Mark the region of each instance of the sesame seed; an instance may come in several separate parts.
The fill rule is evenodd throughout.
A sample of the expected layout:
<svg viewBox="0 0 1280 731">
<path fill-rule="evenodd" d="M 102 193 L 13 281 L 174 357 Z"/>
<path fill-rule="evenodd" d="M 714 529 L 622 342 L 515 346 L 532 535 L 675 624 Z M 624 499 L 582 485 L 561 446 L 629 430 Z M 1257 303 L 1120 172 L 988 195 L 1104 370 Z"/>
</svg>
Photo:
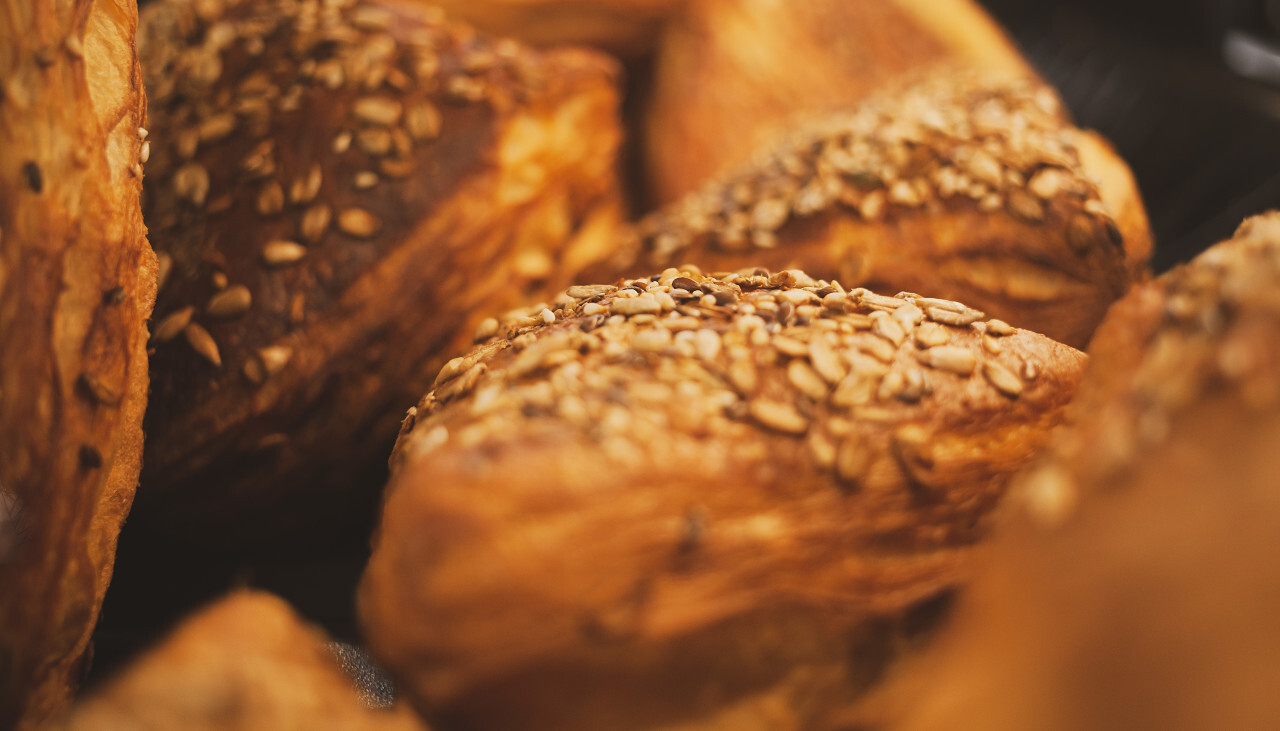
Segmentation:
<svg viewBox="0 0 1280 731">
<path fill-rule="evenodd" d="M 971 350 L 962 347 L 945 345 L 929 348 L 917 353 L 917 358 L 924 364 L 936 369 L 966 376 L 972 374 L 977 364 L 977 357 Z"/>
<path fill-rule="evenodd" d="M 299 234 L 304 241 L 313 244 L 318 242 L 328 230 L 332 215 L 330 207 L 323 203 L 317 203 L 306 209 L 300 218 L 299 227 Z"/>
<path fill-rule="evenodd" d="M 1018 397 L 1024 389 L 1024 385 L 1017 375 L 1004 366 L 993 360 L 983 362 L 983 374 L 995 389 L 1006 396 L 1013 398 Z"/>
<path fill-rule="evenodd" d="M 789 434 L 802 434 L 807 431 L 810 422 L 790 404 L 777 401 L 761 399 L 755 399 L 748 405 L 748 412 L 756 421 L 767 428 Z"/>
<path fill-rule="evenodd" d="M 211 335 L 199 324 L 191 322 L 184 328 L 183 333 L 189 345 L 200 355 L 216 367 L 221 366 L 222 362 L 217 345 Z"/>
<path fill-rule="evenodd" d="M 140 145 L 139 158 L 139 163 L 145 164 L 149 160 L 151 149 L 151 144 L 149 141 L 145 141 Z"/>
<path fill-rule="evenodd" d="M 349 208 L 340 212 L 338 218 L 338 228 L 348 235 L 360 238 L 370 238 L 378 234 L 381 229 L 381 220 L 371 212 L 360 208 Z"/>
<path fill-rule="evenodd" d="M 206 314 L 215 317 L 237 317 L 243 315 L 250 309 L 252 298 L 249 289 L 243 285 L 236 285 L 227 288 L 213 296 L 209 301 L 206 307 Z"/>
<path fill-rule="evenodd" d="M 261 257 L 264 263 L 271 267 L 281 267 L 294 264 L 302 260 L 307 255 L 307 248 L 295 242 L 286 240 L 274 240 L 266 244 L 261 251 Z"/>
<path fill-rule="evenodd" d="M 401 118 L 402 108 L 399 102 L 389 96 L 368 96 L 357 99 L 353 105 L 352 112 L 356 119 L 367 124 L 390 126 L 397 124 Z"/>
<path fill-rule="evenodd" d="M 610 310 L 613 314 L 630 316 L 644 314 L 659 314 L 662 310 L 661 306 L 654 298 L 647 296 L 642 296 L 631 298 L 616 298 L 610 304 Z"/>
<path fill-rule="evenodd" d="M 155 342 L 165 342 L 171 340 L 184 330 L 194 314 L 196 308 L 188 306 L 174 311 L 159 322 L 153 331 L 151 339 Z"/>
<path fill-rule="evenodd" d="M 332 142 L 331 149 L 336 154 L 342 154 L 349 150 L 353 140 L 353 136 L 351 132 L 347 131 L 343 131 L 335 135 Z"/>
<path fill-rule="evenodd" d="M 256 201 L 256 207 L 259 214 L 265 217 L 276 215 L 282 211 L 284 206 L 284 193 L 280 184 L 274 180 L 268 180 L 260 189 Z"/>
</svg>

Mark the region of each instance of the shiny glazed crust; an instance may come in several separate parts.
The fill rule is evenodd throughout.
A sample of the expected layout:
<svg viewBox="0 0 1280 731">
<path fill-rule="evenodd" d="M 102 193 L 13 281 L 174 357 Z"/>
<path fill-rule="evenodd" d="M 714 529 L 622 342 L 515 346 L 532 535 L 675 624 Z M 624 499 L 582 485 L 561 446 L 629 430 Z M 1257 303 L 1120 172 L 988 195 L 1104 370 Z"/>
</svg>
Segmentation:
<svg viewBox="0 0 1280 731">
<path fill-rule="evenodd" d="M 1033 76 L 1033 72 L 997 25 L 970 0 L 695 0 L 665 29 L 659 45 L 652 96 L 646 116 L 646 145 L 651 189 L 659 202 L 669 202 L 703 184 L 707 179 L 747 160 L 755 150 L 812 113 L 843 109 L 909 77 L 925 77 L 946 66 L 975 70 L 1003 78 Z"/>
<path fill-rule="evenodd" d="M 351 682 L 342 674 L 321 633 L 304 622 L 281 600 L 264 592 L 240 591 L 190 617 L 166 640 L 76 707 L 68 727 L 75 730 L 126 729 L 258 730 L 293 729 L 369 729 L 373 731 L 422 731 L 426 728 L 406 707 L 380 711 L 365 707 Z"/>
<path fill-rule="evenodd" d="M 136 9 L 132 2 L 10 2 L 0 18 L 0 210 L 0 455 L 0 647 L 0 728 L 41 728 L 52 722 L 68 705 L 111 573 L 117 533 L 133 499 L 139 468 L 147 379 L 145 323 L 155 297 L 156 259 L 147 243 L 139 203 L 145 105 L 135 47 Z"/>
<path fill-rule="evenodd" d="M 283 535 L 319 534 L 350 516 L 354 500 L 370 500 L 403 407 L 421 395 L 448 350 L 466 342 L 477 310 L 500 311 L 565 286 L 574 272 L 602 254 L 619 213 L 613 158 L 619 139 L 615 64 L 598 53 L 569 49 L 537 54 L 512 41 L 490 39 L 444 20 L 437 9 L 388 1 L 209 4 L 169 0 L 147 8 L 142 35 L 156 139 L 145 210 L 163 267 L 153 344 L 153 403 L 139 511 L 149 519 L 207 542 L 233 546 Z"/>
<path fill-rule="evenodd" d="M 775 719 L 775 728 L 805 727 L 836 700 L 856 694 L 891 656 L 885 626 L 963 579 L 969 549 L 983 535 L 982 520 L 1005 484 L 1057 422 L 1083 365 L 1083 354 L 955 303 L 907 294 L 889 297 L 814 280 L 801 272 L 756 270 L 720 277 L 672 269 L 650 279 L 572 288 L 552 306 L 481 324 L 479 348 L 448 363 L 403 426 L 374 555 L 361 587 L 360 613 L 371 647 L 423 711 L 464 727 L 609 728 L 647 728 L 679 722 L 738 729 L 743 718 Z"/>
<path fill-rule="evenodd" d="M 877 726 L 892 729 L 980 729 L 1263 728 L 1280 719 L 1280 704 L 1270 690 L 1280 678 L 1274 662 L 1280 643 L 1273 618 L 1280 609 L 1276 594 L 1280 525 L 1275 444 L 1280 443 L 1280 299 L 1280 214 L 1271 213 L 1246 220 L 1233 238 L 1131 293 L 1108 314 L 1090 350 L 1091 362 L 1071 412 L 1074 424 L 1060 432 L 1036 467 L 1015 481 L 989 564 L 970 589 L 943 646 L 900 681 L 895 703 L 882 703 L 881 717 L 901 714 L 906 719 Z"/>
<path fill-rule="evenodd" d="M 1145 275 L 1152 244 L 1142 204 L 1129 171 L 1100 138 L 1070 126 L 1054 91 L 1032 80 L 1001 81 L 990 76 L 949 72 L 870 99 L 852 110 L 809 122 L 743 165 L 642 221 L 610 265 L 638 272 L 689 261 L 704 267 L 732 269 L 746 265 L 802 268 L 816 275 L 882 291 L 908 290 L 961 300 L 1004 320 L 1082 348 L 1111 303 Z"/>
</svg>

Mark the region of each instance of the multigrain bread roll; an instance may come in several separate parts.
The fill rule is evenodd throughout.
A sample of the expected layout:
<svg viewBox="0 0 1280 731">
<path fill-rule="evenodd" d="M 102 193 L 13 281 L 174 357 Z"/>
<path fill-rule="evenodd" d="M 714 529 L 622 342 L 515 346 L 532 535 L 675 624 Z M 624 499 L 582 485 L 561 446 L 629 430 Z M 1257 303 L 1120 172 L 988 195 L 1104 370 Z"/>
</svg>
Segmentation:
<svg viewBox="0 0 1280 731">
<path fill-rule="evenodd" d="M 688 261 L 716 270 L 758 265 L 771 268 L 800 267 L 816 276 L 883 291 L 907 290 L 961 300 L 994 316 L 1077 347 L 1083 347 L 1110 304 L 1146 273 L 1152 242 L 1141 200 L 1129 171 L 1100 138 L 1069 125 L 1054 91 L 1035 80 L 1001 82 L 984 75 L 952 72 L 873 98 L 856 108 L 801 127 L 745 165 L 640 222 L 630 245 L 621 247 L 610 266 L 640 272 Z"/>
<path fill-rule="evenodd" d="M 434 389 L 408 414 L 392 459 L 393 473 L 374 554 L 362 583 L 358 609 L 372 649 L 422 711 L 456 728 L 753 728 L 808 728 L 836 701 L 858 693 L 893 654 L 891 626 L 963 579 L 969 553 L 1009 474 L 1023 465 L 1059 418 L 1083 364 L 1083 354 L 1036 334 L 1017 330 L 958 303 L 906 294 L 889 297 L 815 281 L 802 272 L 756 270 L 720 278 L 674 270 L 614 286 L 576 286 L 549 307 L 482 326 L 483 345 L 443 367 Z"/>
<path fill-rule="evenodd" d="M 436 3 L 451 15 L 473 24 L 484 31 L 510 37 L 541 46 L 569 43 L 581 43 L 600 47 L 628 58 L 635 58 L 652 52 L 664 22 L 677 14 L 688 4 L 688 0 L 477 0 L 442 0 Z"/>
<path fill-rule="evenodd" d="M 942 652 L 904 679 L 900 707 L 908 709 L 907 720 L 871 727 L 900 729 L 1258 729 L 1280 725 L 1280 700 L 1273 691 L 1280 679 L 1276 553 L 1280 552 L 1280 494 L 1276 490 L 1280 431 L 1280 309 L 1280 213 L 1247 220 L 1234 237 L 1119 301 L 1094 340 L 1088 372 L 1072 411 L 1076 423 L 1054 440 L 1046 458 L 1012 487 L 1008 515 L 984 573 L 967 592 Z"/>
<path fill-rule="evenodd" d="M 537 54 L 511 41 L 490 39 L 442 19 L 437 10 L 391 0 L 208 3 L 166 0 L 146 8 L 143 51 L 157 141 L 153 147 L 145 213 L 161 256 L 162 280 L 153 339 L 153 395 L 140 513 L 165 529 L 218 545 L 244 545 L 294 534 L 332 539 L 334 525 L 360 512 L 352 500 L 376 501 L 379 473 L 404 408 L 422 394 L 444 359 L 438 355 L 469 341 L 473 312 L 544 299 L 609 244 L 619 210 L 613 151 L 619 143 L 615 62 L 592 52 L 570 49 Z"/>
<path fill-rule="evenodd" d="M 1032 77 L 1034 73 L 1001 30 L 972 0 L 691 0 L 677 20 L 667 25 L 661 38 L 645 125 L 649 184 L 659 202 L 669 202 L 701 185 L 710 177 L 746 160 L 754 151 L 809 114 L 846 108 L 907 77 L 924 77 L 947 65 L 974 70 L 999 78 Z"/>
<path fill-rule="evenodd" d="M 0 192 L 0 453 L 0 718 L 0 728 L 43 728 L 68 704 L 111 573 L 118 531 L 131 503 L 138 475 L 147 384 L 146 323 L 155 295 L 156 259 L 147 243 L 139 203 L 146 109 L 135 48 L 136 6 L 130 2 L 12 0 L 0 14 Z"/>
<path fill-rule="evenodd" d="M 76 706 L 69 725 L 71 730 L 132 729 L 252 730 L 305 729 L 369 729 L 373 731 L 424 731 L 426 727 L 405 705 L 383 710 L 366 707 L 351 682 L 343 675 L 322 634 L 299 618 L 286 603 L 272 595 L 253 591 L 238 591 L 187 619 L 170 637 Z"/>
</svg>

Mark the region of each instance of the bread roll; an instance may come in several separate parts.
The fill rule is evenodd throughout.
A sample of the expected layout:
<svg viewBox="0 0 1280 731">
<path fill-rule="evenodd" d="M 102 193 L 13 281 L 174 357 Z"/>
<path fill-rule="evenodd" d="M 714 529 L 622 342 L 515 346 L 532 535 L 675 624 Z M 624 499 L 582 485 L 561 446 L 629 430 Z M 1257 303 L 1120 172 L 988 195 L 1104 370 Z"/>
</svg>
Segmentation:
<svg viewBox="0 0 1280 731">
<path fill-rule="evenodd" d="M 447 12 L 488 32 L 516 38 L 540 46 L 568 43 L 581 43 L 600 47 L 625 57 L 638 57 L 652 52 L 664 22 L 682 11 L 688 0 L 483 0 L 467 2 L 460 0 L 443 0 L 437 4 Z"/>
<path fill-rule="evenodd" d="M 705 267 L 731 269 L 753 264 L 777 269 L 797 266 L 818 276 L 884 291 L 908 290 L 961 300 L 994 316 L 1081 348 L 1110 304 L 1146 273 L 1152 243 L 1140 197 L 1126 167 L 1101 140 L 1066 123 L 1058 98 L 1048 86 L 1030 81 L 997 82 L 986 76 L 961 73 L 943 75 L 869 100 L 851 112 L 834 115 L 800 129 L 744 166 L 639 223 L 633 245 L 620 249 L 613 265 L 637 272 L 690 260 Z"/>
<path fill-rule="evenodd" d="M 208 544 L 241 546 L 299 535 L 326 541 L 376 499 L 380 472 L 404 407 L 422 394 L 450 348 L 469 341 L 475 310 L 507 308 L 556 290 L 610 243 L 619 208 L 613 153 L 618 144 L 616 64 L 601 55 L 577 49 L 535 53 L 511 41 L 490 39 L 442 19 L 438 10 L 386 0 L 212 4 L 165 0 L 146 9 L 144 47 L 156 141 L 145 212 L 165 266 L 153 339 L 153 403 L 139 511 L 155 524 Z"/>
<path fill-rule="evenodd" d="M 993 546 L 990 564 L 965 597 L 943 650 L 907 680 L 901 699 L 908 721 L 880 726 L 893 729 L 1258 729 L 1280 724 L 1280 700 L 1273 691 L 1280 678 L 1280 633 L 1274 619 L 1280 611 L 1280 573 L 1274 559 L 1280 549 L 1280 494 L 1275 490 L 1280 438 L 1280 312 L 1280 213 L 1248 219 L 1234 237 L 1122 299 L 1104 323 L 1091 349 L 1092 360 L 1073 411 L 1076 423 L 1054 440 L 1046 460 L 1017 481 L 1009 503 L 1013 510 Z"/>
<path fill-rule="evenodd" d="M 754 270 L 719 278 L 675 269 L 622 286 L 576 286 L 551 306 L 484 326 L 496 336 L 444 366 L 431 392 L 407 416 L 392 460 L 393 476 L 373 557 L 362 583 L 358 609 L 372 650 L 424 712 L 458 728 L 667 728 L 679 723 L 728 728 L 807 728 L 836 700 L 858 693 L 894 652 L 886 629 L 961 580 L 986 515 L 1011 472 L 1022 465 L 1056 422 L 1084 363 L 1081 353 L 953 302 L 905 294 L 888 297 L 814 280 L 802 272 Z"/>
<path fill-rule="evenodd" d="M 703 184 L 708 178 L 748 159 L 754 151 L 811 113 L 843 109 L 907 77 L 923 77 L 947 65 L 984 72 L 1002 78 L 1032 76 L 1033 72 L 997 25 L 970 0 L 692 0 L 676 22 L 669 23 L 661 39 L 645 128 L 650 185 L 659 202 L 669 202 Z"/>
<path fill-rule="evenodd" d="M 146 110 L 135 49 L 136 6 L 130 2 L 80 0 L 61 4 L 32 0 L 12 0 L 0 14 L 0 189 L 0 464 L 0 728 L 43 728 L 63 710 L 83 668 L 83 657 L 110 577 L 118 530 L 131 504 L 138 475 L 147 384 L 146 323 L 155 295 L 156 259 L 147 243 L 139 205 Z"/>
<path fill-rule="evenodd" d="M 171 636 L 77 706 L 69 726 L 72 731 L 110 729 L 176 729 L 238 731 L 292 729 L 368 729 L 372 731 L 423 731 L 425 727 L 406 706 L 381 711 L 365 707 L 352 683 L 342 674 L 320 631 L 309 626 L 281 600 L 269 594 L 245 590 L 234 593 L 186 620 Z"/>
</svg>

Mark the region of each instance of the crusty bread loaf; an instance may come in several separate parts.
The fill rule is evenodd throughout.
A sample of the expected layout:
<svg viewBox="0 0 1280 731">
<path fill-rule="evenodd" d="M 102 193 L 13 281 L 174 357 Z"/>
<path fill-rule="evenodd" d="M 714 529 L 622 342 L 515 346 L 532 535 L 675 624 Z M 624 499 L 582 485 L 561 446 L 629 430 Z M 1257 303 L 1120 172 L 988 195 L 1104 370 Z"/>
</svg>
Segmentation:
<svg viewBox="0 0 1280 731">
<path fill-rule="evenodd" d="M 1071 408 L 1075 423 L 1054 439 L 1045 460 L 1015 482 L 989 564 L 968 592 L 939 652 L 902 680 L 897 707 L 908 720 L 875 726 L 896 729 L 1225 729 L 1274 728 L 1280 721 L 1280 700 L 1273 691 L 1280 678 L 1276 552 L 1280 551 L 1280 495 L 1276 489 L 1280 417 L 1280 213 L 1246 220 L 1235 237 L 1121 299 L 1099 330 L 1078 400 Z"/>
<path fill-rule="evenodd" d="M 450 14 L 468 22 L 487 32 L 515 38 L 539 46 L 579 43 L 600 47 L 627 58 L 640 57 L 653 51 L 664 22 L 681 11 L 689 0 L 440 0 L 437 4 Z"/>
<path fill-rule="evenodd" d="M 632 245 L 619 250 L 611 266 L 638 272 L 688 261 L 710 268 L 735 269 L 742 266 L 799 267 L 817 276 L 883 291 L 913 291 L 961 300 L 998 318 L 1082 348 L 1112 301 L 1145 276 L 1152 243 L 1141 201 L 1128 169 L 1100 139 L 1068 124 L 1053 89 L 1031 80 L 999 81 L 987 75 L 947 73 L 870 99 L 855 109 L 804 125 L 748 163 L 639 223 Z"/>
<path fill-rule="evenodd" d="M 372 731 L 422 731 L 425 727 L 405 705 L 382 711 L 365 707 L 350 680 L 342 674 L 321 633 L 304 622 L 285 602 L 269 594 L 239 590 L 189 618 L 168 638 L 75 707 L 69 727 L 74 730 L 176 729 L 220 731 L 276 731 L 280 729 L 368 729 Z"/>
<path fill-rule="evenodd" d="M 145 112 L 135 45 L 136 8 L 131 2 L 104 0 L 57 4 L 38 0 L 13 0 L 0 16 L 0 185 L 0 456 L 0 728 L 44 728 L 64 709 L 76 682 L 111 572 L 117 533 L 132 501 L 141 458 L 141 422 L 147 393 L 146 322 L 155 296 L 156 260 L 146 241 L 139 203 Z"/>
<path fill-rule="evenodd" d="M 646 121 L 646 157 L 651 187 L 659 202 L 669 202 L 703 184 L 710 177 L 743 162 L 761 146 L 811 113 L 843 109 L 903 79 L 935 73 L 940 66 L 956 66 L 1003 78 L 1033 76 L 1033 72 L 1000 29 L 972 0 L 692 0 L 662 34 Z"/>
<path fill-rule="evenodd" d="M 968 551 L 983 534 L 982 518 L 1059 417 L 1083 364 L 1083 354 L 1041 336 L 1017 330 L 958 303 L 910 294 L 889 297 L 814 280 L 802 272 L 753 270 L 718 278 L 674 270 L 615 286 L 576 286 L 552 305 L 483 324 L 479 348 L 449 362 L 402 427 L 375 552 L 363 580 L 359 608 L 370 646 L 423 711 L 459 728 L 656 728 L 680 722 L 722 728 L 803 728 L 876 676 L 891 649 L 889 626 L 964 578 Z"/>
<path fill-rule="evenodd" d="M 156 135 L 145 212 L 164 266 L 153 343 L 153 399 L 139 513 L 157 525 L 202 542 L 238 546 L 303 534 L 331 540 L 338 524 L 355 516 L 360 499 L 373 505 L 400 413 L 426 389 L 448 350 L 468 341 L 477 310 L 506 308 L 565 286 L 572 274 L 607 246 L 620 211 L 613 155 L 619 140 L 615 62 L 581 49 L 536 53 L 512 41 L 491 39 L 444 20 L 436 9 L 388 0 L 331 3 L 286 1 L 214 3 L 166 0 L 146 8 L 143 47 Z"/>
</svg>

